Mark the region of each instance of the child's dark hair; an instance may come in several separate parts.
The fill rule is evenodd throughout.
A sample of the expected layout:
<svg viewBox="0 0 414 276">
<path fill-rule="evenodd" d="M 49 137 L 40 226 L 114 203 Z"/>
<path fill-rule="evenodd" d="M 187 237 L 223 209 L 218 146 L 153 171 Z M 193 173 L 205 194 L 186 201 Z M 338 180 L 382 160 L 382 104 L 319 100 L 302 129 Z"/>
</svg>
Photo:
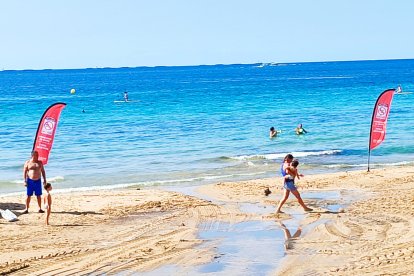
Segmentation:
<svg viewBox="0 0 414 276">
<path fill-rule="evenodd" d="M 284 161 L 288 160 L 289 158 L 290 160 L 294 159 L 293 155 L 291 154 L 287 154 L 284 159 Z"/>
<path fill-rule="evenodd" d="M 292 166 L 296 168 L 299 164 L 299 162 L 297 159 L 295 160 L 291 163 Z"/>
<path fill-rule="evenodd" d="M 46 183 L 44 186 L 45 191 L 46 190 L 52 186 L 51 183 Z"/>
<path fill-rule="evenodd" d="M 276 128 L 272 127 L 271 126 L 270 131 L 274 131 L 275 129 Z"/>
</svg>

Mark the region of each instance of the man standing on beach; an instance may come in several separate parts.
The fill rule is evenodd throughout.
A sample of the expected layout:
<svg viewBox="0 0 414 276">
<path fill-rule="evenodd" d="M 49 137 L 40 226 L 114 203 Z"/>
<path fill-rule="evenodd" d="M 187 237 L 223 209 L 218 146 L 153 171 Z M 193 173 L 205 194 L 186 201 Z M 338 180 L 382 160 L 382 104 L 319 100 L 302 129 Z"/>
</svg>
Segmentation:
<svg viewBox="0 0 414 276">
<path fill-rule="evenodd" d="M 39 213 L 45 213 L 41 208 L 41 202 L 42 188 L 41 179 L 43 175 L 44 184 L 48 183 L 46 182 L 46 176 L 43 164 L 38 158 L 39 156 L 38 152 L 34 150 L 31 155 L 31 159 L 27 160 L 24 165 L 23 174 L 25 185 L 27 189 L 26 210 L 22 213 L 26 214 L 28 213 L 31 197 L 34 193 L 37 198 L 39 209 Z"/>
</svg>

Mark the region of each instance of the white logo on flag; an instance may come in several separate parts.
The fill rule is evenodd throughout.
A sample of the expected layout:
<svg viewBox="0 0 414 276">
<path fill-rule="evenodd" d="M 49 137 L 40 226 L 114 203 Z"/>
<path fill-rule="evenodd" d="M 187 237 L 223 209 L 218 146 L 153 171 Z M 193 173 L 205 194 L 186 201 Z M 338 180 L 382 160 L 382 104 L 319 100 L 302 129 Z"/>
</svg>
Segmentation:
<svg viewBox="0 0 414 276">
<path fill-rule="evenodd" d="M 387 115 L 388 107 L 388 105 L 382 104 L 380 104 L 377 109 L 376 118 L 379 119 L 386 119 Z"/>
<path fill-rule="evenodd" d="M 53 131 L 55 127 L 56 122 L 54 118 L 47 117 L 44 121 L 41 132 L 42 134 L 53 135 Z"/>
</svg>

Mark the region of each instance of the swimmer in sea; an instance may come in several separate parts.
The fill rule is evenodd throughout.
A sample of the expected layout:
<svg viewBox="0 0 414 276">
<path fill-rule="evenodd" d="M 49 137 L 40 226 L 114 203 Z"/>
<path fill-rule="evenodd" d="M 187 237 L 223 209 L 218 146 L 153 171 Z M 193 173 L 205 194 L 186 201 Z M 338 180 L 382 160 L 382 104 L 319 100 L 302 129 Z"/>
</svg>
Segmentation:
<svg viewBox="0 0 414 276">
<path fill-rule="evenodd" d="M 299 124 L 297 128 L 295 128 L 295 132 L 297 135 L 301 135 L 306 133 L 308 132 L 304 129 L 302 124 Z"/>
<path fill-rule="evenodd" d="M 270 130 L 269 135 L 270 139 L 277 137 L 277 134 L 282 132 L 280 130 L 278 131 L 273 127 L 271 127 Z"/>
</svg>

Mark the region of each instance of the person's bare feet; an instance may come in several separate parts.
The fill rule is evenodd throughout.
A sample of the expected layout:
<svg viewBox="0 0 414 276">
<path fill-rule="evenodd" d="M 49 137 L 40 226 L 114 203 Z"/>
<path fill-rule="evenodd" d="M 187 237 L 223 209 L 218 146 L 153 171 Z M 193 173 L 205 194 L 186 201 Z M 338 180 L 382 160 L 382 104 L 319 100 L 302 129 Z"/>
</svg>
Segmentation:
<svg viewBox="0 0 414 276">
<path fill-rule="evenodd" d="M 309 212 L 314 210 L 308 207 L 307 207 L 303 209 L 305 210 L 303 211 Z"/>
</svg>

